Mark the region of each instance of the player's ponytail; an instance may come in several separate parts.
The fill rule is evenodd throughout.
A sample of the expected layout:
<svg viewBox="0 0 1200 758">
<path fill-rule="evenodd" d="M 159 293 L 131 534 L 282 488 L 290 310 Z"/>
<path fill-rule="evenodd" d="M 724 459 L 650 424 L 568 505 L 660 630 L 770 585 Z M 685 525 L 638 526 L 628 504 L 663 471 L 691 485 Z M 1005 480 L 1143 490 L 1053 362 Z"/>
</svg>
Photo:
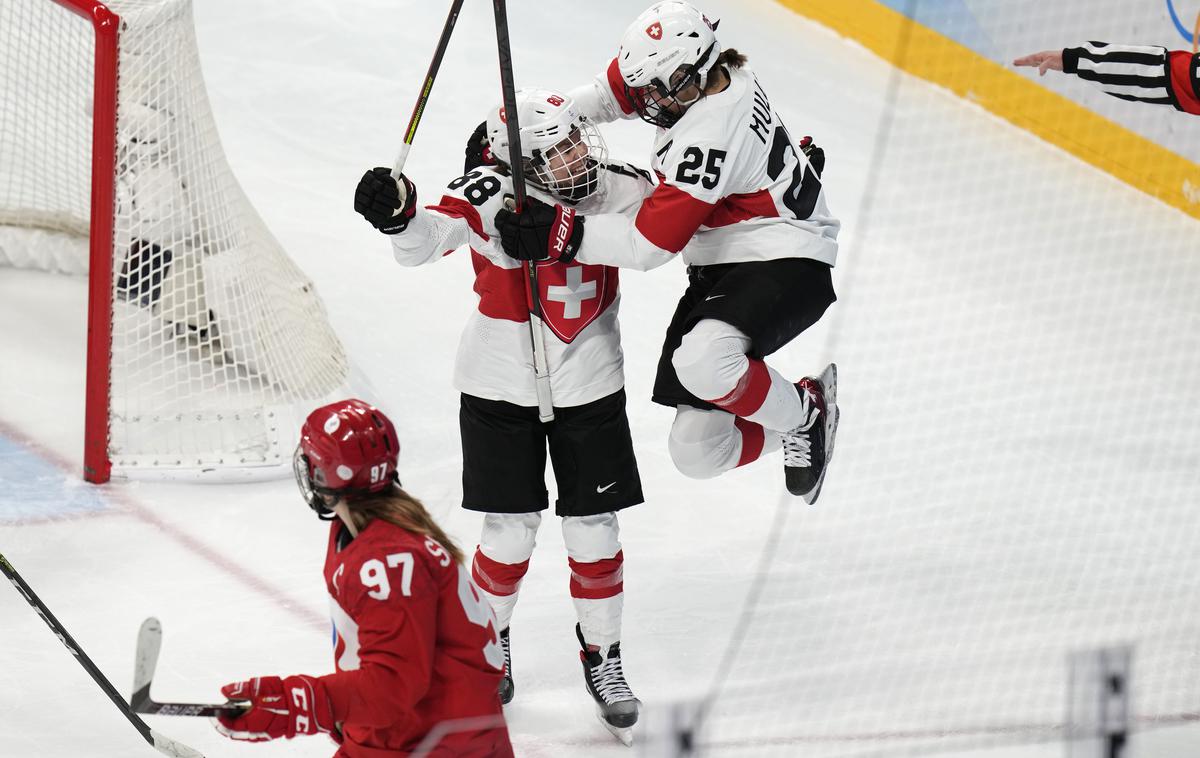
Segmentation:
<svg viewBox="0 0 1200 758">
<path fill-rule="evenodd" d="M 363 529 L 371 520 L 378 519 L 391 523 L 407 531 L 430 537 L 436 541 L 459 563 L 463 563 L 464 557 L 461 550 L 436 522 L 421 502 L 410 495 L 398 485 L 394 485 L 390 490 L 348 502 L 349 511 L 358 529 Z"/>
<path fill-rule="evenodd" d="M 747 61 L 747 57 L 733 48 L 727 48 L 722 51 L 717 59 L 716 64 L 739 70 Z"/>
</svg>

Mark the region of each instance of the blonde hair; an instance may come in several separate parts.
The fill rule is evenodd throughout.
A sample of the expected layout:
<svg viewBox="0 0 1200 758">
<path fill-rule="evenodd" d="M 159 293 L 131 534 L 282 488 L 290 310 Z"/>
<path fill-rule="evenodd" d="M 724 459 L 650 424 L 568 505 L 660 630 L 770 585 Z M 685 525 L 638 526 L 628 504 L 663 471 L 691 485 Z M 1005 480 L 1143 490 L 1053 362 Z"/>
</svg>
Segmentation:
<svg viewBox="0 0 1200 758">
<path fill-rule="evenodd" d="M 464 560 L 463 553 L 436 522 L 422 503 L 395 484 L 391 489 L 347 502 L 347 508 L 356 528 L 360 531 L 373 520 L 378 519 L 391 523 L 407 531 L 429 537 L 438 542 L 460 565 Z"/>
</svg>

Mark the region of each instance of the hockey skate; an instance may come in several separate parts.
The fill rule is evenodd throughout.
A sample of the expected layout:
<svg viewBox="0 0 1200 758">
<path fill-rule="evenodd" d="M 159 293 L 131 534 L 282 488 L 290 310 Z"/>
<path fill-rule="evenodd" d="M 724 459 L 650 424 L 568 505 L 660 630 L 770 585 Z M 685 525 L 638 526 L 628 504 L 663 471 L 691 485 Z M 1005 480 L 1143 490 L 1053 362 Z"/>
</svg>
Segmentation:
<svg viewBox="0 0 1200 758">
<path fill-rule="evenodd" d="M 509 627 L 500 631 L 501 644 L 504 652 L 504 673 L 498 687 L 498 693 L 501 704 L 506 705 L 512 701 L 515 691 L 515 687 L 512 676 L 511 653 Z"/>
<path fill-rule="evenodd" d="M 795 385 L 806 408 L 806 421 L 798 427 L 782 435 L 784 458 L 785 480 L 788 491 L 793 495 L 801 497 L 809 504 L 815 503 L 821 491 L 828 465 L 833 453 L 835 436 L 840 413 L 836 402 L 837 382 L 837 365 L 830 363 L 818 377 L 804 377 Z"/>
<path fill-rule="evenodd" d="M 607 650 L 590 651 L 578 624 L 575 631 L 582 647 L 580 655 L 586 688 L 597 704 L 597 716 L 609 731 L 628 747 L 633 745 L 633 727 L 638 719 L 641 703 L 633 694 L 623 674 L 619 641 L 612 644 Z"/>
</svg>

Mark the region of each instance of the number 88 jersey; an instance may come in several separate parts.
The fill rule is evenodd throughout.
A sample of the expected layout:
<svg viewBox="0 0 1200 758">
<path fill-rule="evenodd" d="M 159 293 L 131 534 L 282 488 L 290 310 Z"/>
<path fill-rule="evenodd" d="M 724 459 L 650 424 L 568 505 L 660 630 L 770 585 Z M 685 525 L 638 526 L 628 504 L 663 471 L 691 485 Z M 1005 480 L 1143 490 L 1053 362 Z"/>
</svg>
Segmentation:
<svg viewBox="0 0 1200 758">
<path fill-rule="evenodd" d="M 577 260 L 595 263 L 633 259 L 658 259 L 680 253 L 691 266 L 797 257 L 811 258 L 834 266 L 840 222 L 829 212 L 819 173 L 797 146 L 750 69 L 726 67 L 731 81 L 725 90 L 700 98 L 671 128 L 659 128 L 654 145 L 653 168 L 661 184 L 640 206 L 632 225 L 612 216 L 588 217 L 586 235 Z M 570 93 L 583 113 L 600 122 L 637 117 L 613 60 L 607 73 Z"/>
<path fill-rule="evenodd" d="M 456 755 L 512 755 L 496 691 L 505 665 L 495 617 L 486 600 L 472 584 L 469 572 L 432 539 L 376 518 L 351 541 L 340 520 L 332 522 L 325 568 L 334 627 L 334 654 L 337 673 L 323 677 L 336 720 L 342 723 L 343 754 L 352 757 L 363 753 L 354 747 L 412 751 L 435 725 L 446 720 L 494 715 L 492 727 L 448 736 L 438 746 L 457 749 Z"/>
</svg>

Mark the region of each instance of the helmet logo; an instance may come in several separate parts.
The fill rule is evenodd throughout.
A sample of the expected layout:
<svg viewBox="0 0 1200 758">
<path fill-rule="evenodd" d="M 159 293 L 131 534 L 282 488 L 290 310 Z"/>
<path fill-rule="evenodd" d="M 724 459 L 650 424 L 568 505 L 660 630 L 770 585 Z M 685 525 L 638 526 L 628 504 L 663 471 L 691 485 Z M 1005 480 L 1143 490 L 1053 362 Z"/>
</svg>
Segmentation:
<svg viewBox="0 0 1200 758">
<path fill-rule="evenodd" d="M 349 481 L 353 476 L 353 470 L 349 467 L 343 464 L 342 464 L 337 467 L 336 472 L 339 478 L 345 481 Z"/>
<path fill-rule="evenodd" d="M 661 23 L 656 21 L 645 29 L 647 35 L 654 40 L 661 40 L 663 33 Z"/>
<path fill-rule="evenodd" d="M 565 101 L 561 96 L 553 95 L 546 98 L 549 104 L 557 107 L 563 105 Z"/>
<path fill-rule="evenodd" d="M 501 106 L 499 110 L 499 119 L 501 123 L 507 123 L 506 118 L 506 114 L 505 107 Z"/>
<path fill-rule="evenodd" d="M 325 421 L 324 428 L 325 433 L 330 434 L 336 432 L 340 425 L 340 420 L 337 414 L 333 414 Z"/>
</svg>

